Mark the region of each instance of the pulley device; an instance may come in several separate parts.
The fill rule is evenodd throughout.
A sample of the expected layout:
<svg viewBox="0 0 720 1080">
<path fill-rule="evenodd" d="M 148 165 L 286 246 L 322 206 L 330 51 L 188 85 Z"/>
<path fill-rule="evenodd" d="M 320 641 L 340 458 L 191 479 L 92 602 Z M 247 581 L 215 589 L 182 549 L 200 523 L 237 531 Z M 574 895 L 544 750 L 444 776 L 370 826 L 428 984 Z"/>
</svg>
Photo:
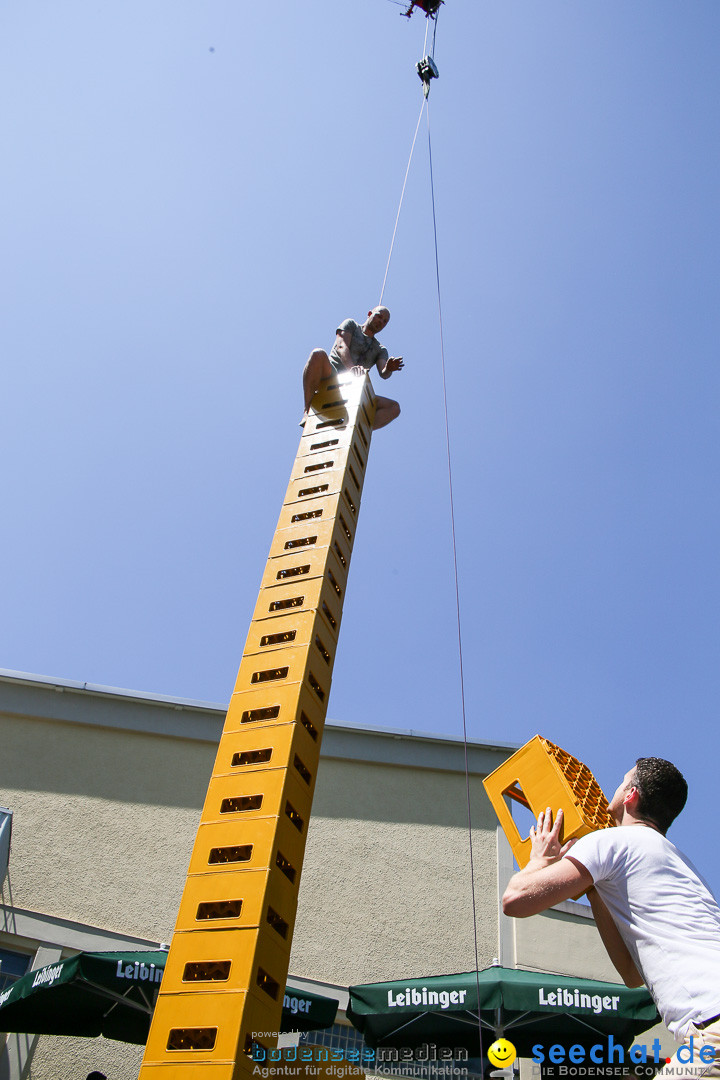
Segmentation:
<svg viewBox="0 0 720 1080">
<path fill-rule="evenodd" d="M 431 80 L 439 77 L 439 71 L 432 57 L 428 55 L 416 63 L 416 69 L 421 80 L 424 86 L 424 97 L 427 98 L 429 94 Z"/>
</svg>

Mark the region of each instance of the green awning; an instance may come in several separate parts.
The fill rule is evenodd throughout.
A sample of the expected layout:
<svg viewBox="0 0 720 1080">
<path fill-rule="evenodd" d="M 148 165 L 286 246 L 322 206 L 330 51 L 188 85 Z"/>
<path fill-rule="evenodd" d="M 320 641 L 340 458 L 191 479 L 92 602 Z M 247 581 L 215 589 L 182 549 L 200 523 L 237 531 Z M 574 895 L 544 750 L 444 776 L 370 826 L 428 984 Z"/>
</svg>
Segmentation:
<svg viewBox="0 0 720 1080">
<path fill-rule="evenodd" d="M 142 1045 L 147 1041 L 150 1022 L 168 953 L 159 951 L 82 953 L 26 974 L 0 994 L 0 1031 L 90 1037 L 99 1036 Z M 312 1030 L 330 1026 L 334 1021 L 339 1002 L 307 991 L 286 988 L 280 1031 Z"/>
<path fill-rule="evenodd" d="M 483 1050 L 497 1038 L 505 1037 L 514 1044 L 519 1056 L 530 1056 L 533 1044 L 559 1042 L 589 1047 L 612 1036 L 616 1042 L 628 1047 L 636 1036 L 660 1020 L 652 998 L 645 989 L 629 989 L 618 984 L 495 966 L 474 972 L 351 986 L 348 1017 L 371 1047 L 401 1047 L 414 1049 L 425 1044 L 462 1048 L 477 1057 L 480 1052 L 479 1022 L 482 1027 Z"/>
</svg>

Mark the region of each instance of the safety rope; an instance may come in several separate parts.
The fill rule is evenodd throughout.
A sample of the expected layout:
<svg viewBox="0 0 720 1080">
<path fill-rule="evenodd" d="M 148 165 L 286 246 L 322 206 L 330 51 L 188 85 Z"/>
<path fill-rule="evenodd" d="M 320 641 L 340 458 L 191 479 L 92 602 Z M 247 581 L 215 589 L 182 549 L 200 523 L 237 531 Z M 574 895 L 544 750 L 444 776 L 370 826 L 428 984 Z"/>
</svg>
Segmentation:
<svg viewBox="0 0 720 1080">
<path fill-rule="evenodd" d="M 378 306 L 382 305 L 390 264 L 393 252 L 396 235 L 407 182 L 423 111 L 427 102 L 423 99 L 413 139 L 404 179 L 394 226 L 389 252 L 382 284 Z"/>
<path fill-rule="evenodd" d="M 447 392 L 442 309 L 436 215 L 429 103 L 427 99 L 427 120 L 429 164 L 438 311 L 446 450 L 448 473 L 451 533 L 456 611 L 464 756 L 464 761 L 467 813 L 473 933 L 477 1003 L 477 1014 L 481 1069 L 483 1056 L 483 1041 L 480 1003 L 479 958 L 473 841 L 469 760 L 465 690 L 460 596 L 457 554 L 451 446 Z"/>
<path fill-rule="evenodd" d="M 413 138 L 405 174 L 380 295 L 380 305 L 383 299 L 408 177 L 423 111 L 427 108 L 428 147 L 436 282 L 440 340 L 440 350 L 449 492 L 451 531 L 457 628 L 464 755 L 464 764 L 467 814 L 475 970 L 477 998 L 477 1013 L 480 1059 L 482 1069 L 483 1049 L 483 1040 L 480 1004 L 479 958 L 472 821 L 470 778 L 465 689 L 459 580 L 457 553 L 449 414 L 447 396 L 446 371 L 437 231 L 437 222 L 432 153 L 429 102 L 429 81 L 424 87 L 423 100 Z M 434 59 L 438 20 L 436 15 L 430 56 Z M 429 23 L 427 19 L 423 55 L 426 55 Z"/>
<path fill-rule="evenodd" d="M 395 240 L 409 173 L 425 102 L 425 98 L 423 100 L 417 122 L 408 160 L 403 183 L 398 207 L 387 261 L 380 294 L 378 306 L 382 305 L 389 269 L 394 247 Z M 427 46 L 427 42 L 429 26 L 428 25 L 429 20 L 426 20 L 425 38 L 423 49 L 424 54 Z"/>
</svg>

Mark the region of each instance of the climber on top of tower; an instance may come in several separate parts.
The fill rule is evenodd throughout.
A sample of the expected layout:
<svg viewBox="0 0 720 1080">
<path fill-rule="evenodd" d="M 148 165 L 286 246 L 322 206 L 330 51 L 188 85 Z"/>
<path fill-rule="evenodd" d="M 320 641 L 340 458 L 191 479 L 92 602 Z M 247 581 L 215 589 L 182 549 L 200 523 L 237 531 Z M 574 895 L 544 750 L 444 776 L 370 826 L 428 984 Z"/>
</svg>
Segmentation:
<svg viewBox="0 0 720 1080">
<path fill-rule="evenodd" d="M 369 312 L 364 325 L 347 318 L 336 328 L 336 338 L 329 355 L 322 349 L 313 349 L 303 372 L 304 413 L 300 423 L 303 427 L 308 416 L 311 401 L 322 380 L 332 377 L 335 373 L 349 371 L 356 375 L 363 375 L 375 365 L 381 379 L 386 379 L 404 367 L 403 357 L 391 357 L 375 338 L 375 334 L 382 331 L 390 320 L 390 312 L 385 306 L 378 306 Z M 396 401 L 377 395 L 374 430 L 384 427 L 400 414 L 400 406 Z"/>
</svg>

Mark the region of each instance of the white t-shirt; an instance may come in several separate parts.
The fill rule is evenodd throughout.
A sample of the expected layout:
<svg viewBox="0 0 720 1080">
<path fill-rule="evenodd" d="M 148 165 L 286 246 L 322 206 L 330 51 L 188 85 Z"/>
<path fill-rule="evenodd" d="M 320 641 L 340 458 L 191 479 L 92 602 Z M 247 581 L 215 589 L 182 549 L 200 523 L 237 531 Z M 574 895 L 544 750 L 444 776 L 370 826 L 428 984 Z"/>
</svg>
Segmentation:
<svg viewBox="0 0 720 1080">
<path fill-rule="evenodd" d="M 652 828 L 636 825 L 603 829 L 580 838 L 567 854 L 583 865 L 592 876 L 598 893 L 608 908 L 669 1030 L 678 1038 L 685 1036 L 689 1022 L 702 1022 L 720 1014 L 720 908 L 709 887 L 686 857 L 665 837 Z"/>
</svg>

